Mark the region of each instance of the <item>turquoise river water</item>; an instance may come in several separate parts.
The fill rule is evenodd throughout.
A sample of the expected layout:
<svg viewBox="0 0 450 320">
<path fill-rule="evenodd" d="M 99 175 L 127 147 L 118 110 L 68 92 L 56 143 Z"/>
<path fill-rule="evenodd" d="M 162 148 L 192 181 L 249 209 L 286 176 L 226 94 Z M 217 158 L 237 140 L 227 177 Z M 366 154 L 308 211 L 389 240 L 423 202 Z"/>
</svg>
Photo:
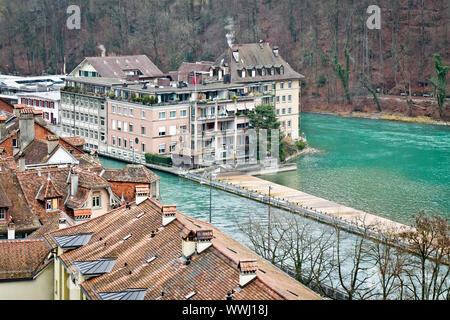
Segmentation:
<svg viewBox="0 0 450 320">
<path fill-rule="evenodd" d="M 312 147 L 319 149 L 320 153 L 297 158 L 298 171 L 264 176 L 262 178 L 284 185 L 358 209 L 404 223 L 412 224 L 414 215 L 422 210 L 450 219 L 450 127 L 340 117 L 336 116 L 312 114 L 302 114 L 302 128 Z M 156 172 L 161 178 L 161 188 L 162 202 L 169 204 L 176 204 L 181 212 L 206 221 L 209 219 L 209 187 L 185 180 L 173 175 L 161 172 Z M 257 202 L 243 198 L 218 190 L 213 190 L 213 225 L 239 239 L 238 224 L 246 219 L 250 213 L 255 214 L 264 220 L 267 214 L 267 206 Z M 118 161 L 102 158 L 103 166 L 110 168 L 121 168 L 127 164 Z M 282 214 L 281 210 L 272 209 Z"/>
</svg>

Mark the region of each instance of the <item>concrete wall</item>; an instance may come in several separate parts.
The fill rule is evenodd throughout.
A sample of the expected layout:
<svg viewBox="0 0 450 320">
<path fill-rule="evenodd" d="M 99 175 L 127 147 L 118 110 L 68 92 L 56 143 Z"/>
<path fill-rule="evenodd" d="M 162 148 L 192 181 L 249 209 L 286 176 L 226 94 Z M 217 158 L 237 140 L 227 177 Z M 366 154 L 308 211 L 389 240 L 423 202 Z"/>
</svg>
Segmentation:
<svg viewBox="0 0 450 320">
<path fill-rule="evenodd" d="M 0 282 L 0 300 L 53 300 L 54 294 L 53 295 L 54 271 L 54 264 L 52 261 L 38 276 L 35 280 L 24 281 L 4 282 Z"/>
</svg>

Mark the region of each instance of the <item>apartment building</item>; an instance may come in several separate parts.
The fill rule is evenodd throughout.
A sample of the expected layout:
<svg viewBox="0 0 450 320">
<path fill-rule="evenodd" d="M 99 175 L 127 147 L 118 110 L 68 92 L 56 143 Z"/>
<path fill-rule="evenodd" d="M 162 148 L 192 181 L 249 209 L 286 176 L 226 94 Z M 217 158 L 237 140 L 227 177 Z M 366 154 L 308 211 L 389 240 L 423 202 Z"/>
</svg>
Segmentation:
<svg viewBox="0 0 450 320">
<path fill-rule="evenodd" d="M 19 104 L 34 108 L 43 112 L 43 119 L 48 123 L 52 125 L 58 125 L 60 122 L 60 105 L 61 95 L 59 90 L 57 91 L 42 92 L 22 93 L 16 95 L 19 97 Z"/>
<path fill-rule="evenodd" d="M 263 102 L 275 105 L 282 130 L 286 135 L 294 139 L 299 138 L 300 94 L 301 87 L 300 81 L 305 77 L 298 73 L 280 56 L 278 47 L 272 47 L 266 42 L 242 44 L 235 44 L 219 57 L 214 65 L 210 68 L 210 76 L 219 80 L 223 77 L 228 77 L 232 83 L 243 84 L 247 86 L 250 93 L 261 95 L 268 95 Z"/>
<path fill-rule="evenodd" d="M 67 81 L 67 86 L 61 90 L 61 103 L 60 108 L 61 120 L 59 128 L 59 134 L 66 137 L 80 136 L 86 140 L 85 149 L 107 152 L 108 148 L 107 139 L 107 118 L 108 116 L 106 104 L 106 94 L 114 84 L 121 85 L 117 79 L 111 80 L 102 79 L 101 85 L 99 85 L 93 80 L 89 81 L 89 78 L 79 78 L 75 85 L 74 81 Z"/>
<path fill-rule="evenodd" d="M 103 55 L 100 57 L 87 57 L 70 73 L 70 77 L 95 77 L 111 78 L 131 80 L 155 80 L 163 76 L 162 71 L 145 55 L 115 56 L 107 56 Z"/>
</svg>

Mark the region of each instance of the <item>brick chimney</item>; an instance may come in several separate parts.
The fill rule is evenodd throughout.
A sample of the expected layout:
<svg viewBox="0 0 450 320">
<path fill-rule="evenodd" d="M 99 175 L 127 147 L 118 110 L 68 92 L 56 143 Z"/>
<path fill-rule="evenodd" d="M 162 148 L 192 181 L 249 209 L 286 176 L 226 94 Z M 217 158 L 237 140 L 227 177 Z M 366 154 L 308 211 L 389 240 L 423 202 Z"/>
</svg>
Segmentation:
<svg viewBox="0 0 450 320">
<path fill-rule="evenodd" d="M 239 273 L 239 283 L 240 287 L 244 287 L 256 278 L 257 264 L 257 260 L 253 259 L 249 259 L 247 260 L 241 260 L 238 265 Z"/>
<path fill-rule="evenodd" d="M 34 114 L 32 109 L 28 108 L 25 108 L 20 111 L 19 122 L 19 139 L 20 151 L 22 151 L 33 141 L 35 137 L 34 118 Z"/>
<path fill-rule="evenodd" d="M 4 116 L 0 116 L 0 140 L 4 138 L 5 138 L 6 134 L 6 124 L 7 118 Z"/>
</svg>

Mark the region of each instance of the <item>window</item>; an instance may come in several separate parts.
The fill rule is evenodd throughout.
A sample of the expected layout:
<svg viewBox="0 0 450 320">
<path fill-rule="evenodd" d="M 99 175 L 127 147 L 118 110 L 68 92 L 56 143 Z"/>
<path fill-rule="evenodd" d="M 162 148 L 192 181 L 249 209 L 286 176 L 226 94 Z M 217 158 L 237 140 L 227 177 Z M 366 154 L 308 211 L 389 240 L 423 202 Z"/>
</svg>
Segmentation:
<svg viewBox="0 0 450 320">
<path fill-rule="evenodd" d="M 5 208 L 1 208 L 0 211 L 0 221 L 2 221 L 6 220 L 6 210 Z"/>
<path fill-rule="evenodd" d="M 292 108 L 290 108 L 292 107 L 288 108 L 288 114 L 292 114 Z"/>
<path fill-rule="evenodd" d="M 129 111 L 129 116 L 132 117 L 133 117 L 133 109 L 130 108 Z"/>
<path fill-rule="evenodd" d="M 284 82 L 280 83 L 280 89 L 284 89 L 284 83 L 282 83 Z"/>
<path fill-rule="evenodd" d="M 16 148 L 18 147 L 18 140 L 17 139 L 13 139 L 13 147 Z"/>
<path fill-rule="evenodd" d="M 145 119 L 146 118 L 146 114 L 144 110 L 142 110 L 142 119 Z"/>
<path fill-rule="evenodd" d="M 265 76 L 266 74 L 266 70 L 264 67 L 262 70 L 262 76 Z"/>
<path fill-rule="evenodd" d="M 164 127 L 160 127 L 159 130 L 159 136 L 165 136 L 166 134 L 166 128 Z"/>
<path fill-rule="evenodd" d="M 278 116 L 279 114 L 280 116 L 280 109 L 277 109 L 276 111 Z"/>
<path fill-rule="evenodd" d="M 144 135 L 146 134 L 146 128 L 142 126 L 141 129 L 141 134 Z"/>
<path fill-rule="evenodd" d="M 133 124 L 131 123 L 129 123 L 129 132 L 133 132 L 134 128 L 133 129 Z"/>
<path fill-rule="evenodd" d="M 166 144 L 160 144 L 159 147 L 159 154 L 165 154 L 166 152 Z"/>
<path fill-rule="evenodd" d="M 53 209 L 52 206 L 52 200 L 47 200 L 46 203 L 46 208 L 47 212 L 48 210 L 52 210 Z"/>
<path fill-rule="evenodd" d="M 285 129 L 286 125 L 286 121 L 282 121 L 282 127 L 284 127 Z"/>
<path fill-rule="evenodd" d="M 286 96 L 282 96 L 282 101 L 285 102 L 286 102 Z"/>
<path fill-rule="evenodd" d="M 112 129 L 115 130 L 116 130 L 116 120 L 113 119 L 112 122 Z"/>
<path fill-rule="evenodd" d="M 128 132 L 128 124 L 129 123 L 125 122 L 123 124 L 123 130 L 124 132 Z"/>
<path fill-rule="evenodd" d="M 291 102 L 292 102 L 292 95 L 288 95 L 288 101 Z"/>
<path fill-rule="evenodd" d="M 105 119 L 106 118 L 102 117 L 100 119 L 100 123 L 103 127 L 105 124 Z"/>
<path fill-rule="evenodd" d="M 181 110 L 180 113 L 180 117 L 182 118 L 186 118 L 187 116 L 187 110 Z"/>
<path fill-rule="evenodd" d="M 280 96 L 277 96 L 277 103 L 281 102 L 280 101 Z"/>
<path fill-rule="evenodd" d="M 166 112 L 159 112 L 159 120 L 165 120 L 166 118 Z"/>
<path fill-rule="evenodd" d="M 127 141 L 129 141 L 125 139 L 123 140 L 124 144 L 124 148 L 127 148 Z"/>
<path fill-rule="evenodd" d="M 123 110 L 123 115 L 126 116 L 127 116 L 127 112 L 128 114 L 127 109 L 127 108 L 124 107 Z"/>
<path fill-rule="evenodd" d="M 117 128 L 120 132 L 122 129 L 122 121 L 118 120 L 117 124 Z"/>
<path fill-rule="evenodd" d="M 142 143 L 142 152 L 145 153 L 146 151 L 146 147 L 145 143 Z"/>
<path fill-rule="evenodd" d="M 116 140 L 115 136 L 112 136 L 112 145 L 116 146 L 114 145 L 116 145 Z"/>
<path fill-rule="evenodd" d="M 292 122 L 290 119 L 288 122 L 288 127 L 291 127 L 292 126 Z"/>
<path fill-rule="evenodd" d="M 289 81 L 288 86 L 290 88 L 292 88 L 292 81 Z"/>
<path fill-rule="evenodd" d="M 92 200 L 93 198 L 92 207 L 95 208 L 101 208 L 101 195 L 98 193 L 96 193 L 94 194 Z"/>
<path fill-rule="evenodd" d="M 169 134 L 172 136 L 176 135 L 176 126 L 170 126 L 170 129 Z"/>
<path fill-rule="evenodd" d="M 122 140 L 119 136 L 118 141 L 118 146 L 121 147 L 122 145 Z"/>
<path fill-rule="evenodd" d="M 176 147 L 177 143 L 175 142 L 176 143 L 171 143 L 170 146 L 170 151 L 171 153 L 175 151 L 176 149 Z"/>
<path fill-rule="evenodd" d="M 171 111 L 170 114 L 170 119 L 176 119 L 176 113 L 177 115 L 176 111 Z"/>
<path fill-rule="evenodd" d="M 111 112 L 114 113 L 116 112 L 116 107 L 114 106 L 112 106 Z"/>
<path fill-rule="evenodd" d="M 286 114 L 286 110 L 284 107 L 282 110 L 282 114 L 285 115 Z"/>
<path fill-rule="evenodd" d="M 119 111 L 116 113 L 121 114 L 122 114 L 122 108 L 120 107 L 119 106 L 117 110 Z"/>
</svg>

